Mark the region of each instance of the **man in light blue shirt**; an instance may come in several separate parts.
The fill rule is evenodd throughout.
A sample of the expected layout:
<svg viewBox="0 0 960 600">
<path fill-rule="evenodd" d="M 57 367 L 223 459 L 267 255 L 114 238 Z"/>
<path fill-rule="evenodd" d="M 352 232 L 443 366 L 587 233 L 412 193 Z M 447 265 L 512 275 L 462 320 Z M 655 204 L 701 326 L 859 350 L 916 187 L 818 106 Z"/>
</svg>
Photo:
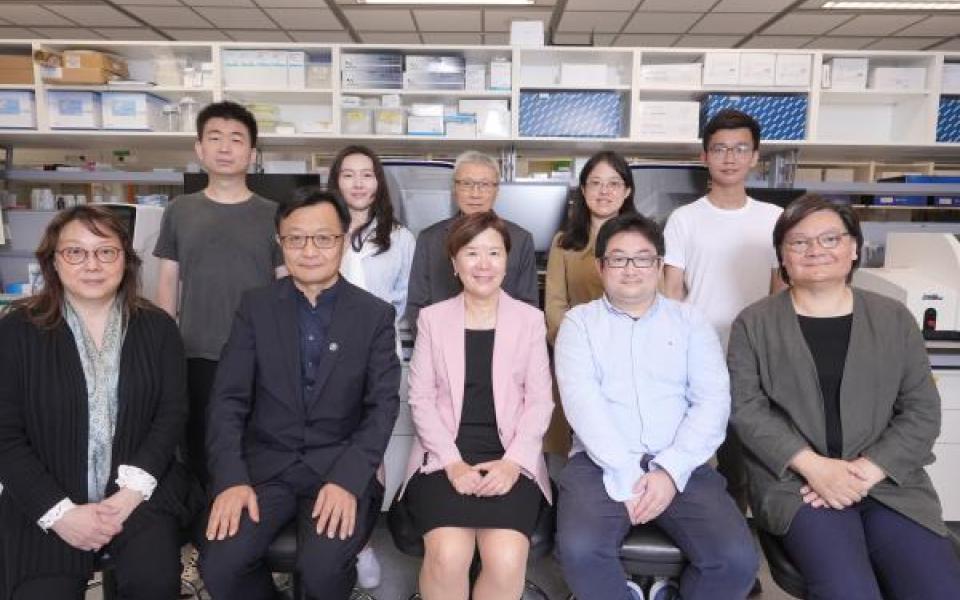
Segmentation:
<svg viewBox="0 0 960 600">
<path fill-rule="evenodd" d="M 657 224 L 641 215 L 622 215 L 605 223 L 596 236 L 596 257 L 605 293 L 602 298 L 569 310 L 561 326 L 555 348 L 556 373 L 563 406 L 575 436 L 570 460 L 559 478 L 558 554 L 567 581 L 578 600 L 631 600 L 642 597 L 636 584 L 627 581 L 619 559 L 619 547 L 632 525 L 654 522 L 681 548 L 690 563 L 680 579 L 680 596 L 685 600 L 744 599 L 752 587 L 759 559 L 746 522 L 725 489 L 724 479 L 706 463 L 723 440 L 730 411 L 729 379 L 721 346 L 714 330 L 693 306 L 674 301 L 657 294 L 664 249 L 663 236 Z"/>
</svg>

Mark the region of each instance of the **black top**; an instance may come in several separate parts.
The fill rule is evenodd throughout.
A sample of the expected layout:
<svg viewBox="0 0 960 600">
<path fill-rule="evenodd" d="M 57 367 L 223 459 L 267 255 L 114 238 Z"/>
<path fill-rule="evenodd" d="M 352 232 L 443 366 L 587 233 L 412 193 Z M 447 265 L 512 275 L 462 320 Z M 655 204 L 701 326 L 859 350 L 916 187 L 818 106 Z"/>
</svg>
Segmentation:
<svg viewBox="0 0 960 600">
<path fill-rule="evenodd" d="M 829 456 L 833 458 L 841 458 L 843 447 L 842 424 L 840 402 L 840 392 L 850 337 L 852 322 L 852 314 L 843 316 L 819 318 L 798 315 L 799 324 L 805 340 L 814 360 L 819 380 L 824 407 L 827 445 Z"/>
<path fill-rule="evenodd" d="M 328 353 L 328 332 L 332 319 L 337 296 L 337 290 L 341 285 L 342 277 L 334 285 L 320 293 L 316 299 L 316 304 L 312 306 L 304 294 L 296 287 L 297 296 L 299 329 L 300 335 L 301 377 L 305 397 L 309 398 L 314 390 L 317 370 L 320 363 Z"/>
<path fill-rule="evenodd" d="M 465 337 L 465 381 L 463 405 L 456 443 L 457 447 L 468 463 L 473 463 L 500 458 L 505 451 L 498 436 L 492 384 L 492 362 L 495 330 L 468 330 Z"/>
</svg>

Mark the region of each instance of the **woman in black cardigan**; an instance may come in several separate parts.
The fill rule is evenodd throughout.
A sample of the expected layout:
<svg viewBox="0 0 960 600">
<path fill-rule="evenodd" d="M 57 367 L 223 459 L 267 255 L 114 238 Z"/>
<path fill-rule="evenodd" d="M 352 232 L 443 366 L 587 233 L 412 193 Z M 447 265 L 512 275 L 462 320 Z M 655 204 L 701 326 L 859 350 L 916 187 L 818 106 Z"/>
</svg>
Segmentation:
<svg viewBox="0 0 960 600">
<path fill-rule="evenodd" d="M 121 599 L 168 600 L 179 596 L 179 529 L 190 516 L 189 479 L 174 456 L 187 415 L 183 348 L 175 322 L 138 296 L 140 262 L 123 223 L 103 207 L 82 206 L 61 212 L 52 220 L 36 253 L 46 284 L 41 292 L 16 304 L 0 322 L 0 480 L 4 487 L 0 500 L 0 555 L 3 571 L 0 599 L 81 599 L 97 553 L 111 555 Z"/>
</svg>

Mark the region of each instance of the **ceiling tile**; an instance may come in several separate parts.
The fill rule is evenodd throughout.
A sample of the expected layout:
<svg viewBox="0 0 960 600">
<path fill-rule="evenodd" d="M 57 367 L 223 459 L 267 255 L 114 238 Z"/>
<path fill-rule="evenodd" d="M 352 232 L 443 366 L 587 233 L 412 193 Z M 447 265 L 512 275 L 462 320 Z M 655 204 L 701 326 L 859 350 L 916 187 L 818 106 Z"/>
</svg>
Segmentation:
<svg viewBox="0 0 960 600">
<path fill-rule="evenodd" d="M 301 43 L 352 43 L 353 41 L 348 32 L 342 31 L 288 31 L 295 41 Z"/>
<path fill-rule="evenodd" d="M 852 17 L 848 14 L 829 14 L 801 13 L 786 15 L 765 29 L 764 33 L 770 35 L 820 35 L 840 25 Z"/>
<path fill-rule="evenodd" d="M 581 12 L 565 11 L 558 27 L 558 31 L 577 32 L 619 32 L 630 14 L 626 12 Z"/>
<path fill-rule="evenodd" d="M 364 43 L 389 44 L 417 44 L 421 43 L 420 36 L 416 33 L 386 32 L 365 32 L 360 34 Z"/>
<path fill-rule="evenodd" d="M 7 39 L 27 39 L 36 38 L 37 34 L 22 28 L 8 27 L 0 27 L 0 38 Z"/>
<path fill-rule="evenodd" d="M 229 41 L 229 38 L 219 30 L 215 29 L 166 29 L 165 32 L 176 40 L 181 41 L 199 41 L 203 42 L 210 41 Z"/>
<path fill-rule="evenodd" d="M 654 33 L 658 34 L 669 33 L 685 33 L 701 16 L 696 13 L 643 13 L 637 12 L 626 26 L 623 32 L 636 33 Z"/>
<path fill-rule="evenodd" d="M 112 0 L 115 4 L 123 6 L 147 5 L 160 6 L 158 5 L 171 6 L 180 6 L 181 4 L 180 0 Z"/>
<path fill-rule="evenodd" d="M 721 0 L 719 4 L 712 8 L 712 12 L 778 12 L 784 9 L 796 0 Z"/>
<path fill-rule="evenodd" d="M 956 37 L 946 41 L 936 46 L 933 50 L 942 51 L 960 51 L 960 37 Z"/>
<path fill-rule="evenodd" d="M 935 38 L 923 37 L 900 37 L 896 36 L 892 37 L 887 36 L 880 39 L 867 47 L 870 49 L 907 51 L 924 50 L 931 46 L 935 45 L 937 41 Z"/>
<path fill-rule="evenodd" d="M 616 46 L 637 47 L 667 47 L 672 46 L 679 36 L 675 35 L 660 35 L 652 34 L 648 35 L 638 34 L 629 34 L 625 33 L 617 37 Z"/>
<path fill-rule="evenodd" d="M 549 23 L 551 15 L 551 11 L 537 10 L 484 10 L 484 30 L 488 32 L 508 32 L 510 29 L 510 22 L 514 20 L 540 20 L 544 22 L 545 27 Z M 503 43 L 509 43 L 509 40 Z"/>
<path fill-rule="evenodd" d="M 716 2 L 716 0 L 644 0 L 640 5 L 638 10 L 643 11 L 656 11 L 667 12 L 671 11 L 684 12 L 707 12 Z"/>
<path fill-rule="evenodd" d="M 638 0 L 568 0 L 566 6 L 566 10 L 579 11 L 631 11 L 638 5 Z"/>
<path fill-rule="evenodd" d="M 292 38 L 287 35 L 285 31 L 274 29 L 270 30 L 258 29 L 243 30 L 237 29 L 224 30 L 227 35 L 237 41 L 250 42 L 280 42 L 287 43 L 292 41 Z"/>
<path fill-rule="evenodd" d="M 94 30 L 100 35 L 108 39 L 126 41 L 158 41 L 166 39 L 155 31 L 147 28 L 101 28 Z"/>
<path fill-rule="evenodd" d="M 834 29 L 829 32 L 831 36 L 857 36 L 862 35 L 885 36 L 919 21 L 923 17 L 920 15 L 898 14 L 900 15 L 860 15 Z"/>
<path fill-rule="evenodd" d="M 791 49 L 800 48 L 811 41 L 810 36 L 754 36 L 741 47 L 746 48 L 773 49 Z"/>
<path fill-rule="evenodd" d="M 58 4 L 48 5 L 49 9 L 81 25 L 94 26 L 101 26 L 136 27 L 142 24 L 113 8 L 106 5 L 77 5 Z"/>
<path fill-rule="evenodd" d="M 680 47 L 715 48 L 731 48 L 741 40 L 742 36 L 701 35 L 700 35 L 685 35 L 678 40 L 675 46 Z"/>
<path fill-rule="evenodd" d="M 501 33 L 485 33 L 484 36 L 484 45 L 497 45 L 502 46 L 509 45 L 509 35 Z"/>
<path fill-rule="evenodd" d="M 764 13 L 723 13 L 715 14 L 711 13 L 704 16 L 689 32 L 696 34 L 744 34 L 752 32 L 775 15 Z"/>
<path fill-rule="evenodd" d="M 931 17 L 915 24 L 902 31 L 898 31 L 897 35 L 910 36 L 955 36 L 960 30 L 960 16 L 946 15 L 939 15 L 936 17 Z"/>
<path fill-rule="evenodd" d="M 287 8 L 273 8 L 265 10 L 267 14 L 283 28 L 290 29 L 307 30 L 311 29 L 322 30 L 342 30 L 342 26 L 331 10 L 321 9 Z"/>
<path fill-rule="evenodd" d="M 255 7 L 255 6 L 252 0 L 181 0 L 183 4 L 191 6 L 226 7 Z"/>
<path fill-rule="evenodd" d="M 591 33 L 567 33 L 556 33 L 553 39 L 553 43 L 559 45 L 574 45 L 587 46 L 592 45 Z"/>
<path fill-rule="evenodd" d="M 185 27 L 210 26 L 194 11 L 185 7 L 134 6 L 129 8 L 130 12 L 150 24 L 157 27 Z"/>
<path fill-rule="evenodd" d="M 3 5 L 3 16 L 4 20 L 16 25 L 33 26 L 31 25 L 48 26 L 55 26 L 60 25 L 69 26 L 73 24 L 70 21 L 39 6 L 26 4 Z"/>
<path fill-rule="evenodd" d="M 53 39 L 78 40 L 84 40 L 89 39 L 93 40 L 102 39 L 100 35 L 90 29 L 82 28 L 37 27 L 36 27 L 31 28 L 45 37 Z"/>
<path fill-rule="evenodd" d="M 608 47 L 612 45 L 617 35 L 611 34 L 598 34 L 593 37 L 594 46 Z"/>
<path fill-rule="evenodd" d="M 804 47 L 809 48 L 829 50 L 831 49 L 840 50 L 854 50 L 863 48 L 876 40 L 875 38 L 867 37 L 820 37 L 813 40 Z"/>
<path fill-rule="evenodd" d="M 827 0 L 807 0 L 804 4 L 798 7 L 804 9 L 818 9 L 822 8 L 824 4 Z"/>
<path fill-rule="evenodd" d="M 460 32 L 456 33 L 447 33 L 424 32 L 420 34 L 425 44 L 474 45 L 482 45 L 483 41 L 483 36 L 479 33 Z"/>
<path fill-rule="evenodd" d="M 325 0 L 257 0 L 257 4 L 262 8 L 271 8 L 275 7 L 282 8 L 321 8 L 326 9 L 327 7 Z"/>
<path fill-rule="evenodd" d="M 482 12 L 478 10 L 415 10 L 413 12 L 417 27 L 420 31 L 441 32 L 478 32 L 482 30 Z"/>
<path fill-rule="evenodd" d="M 252 29 L 269 29 L 277 27 L 261 10 L 248 8 L 218 8 L 200 7 L 196 10 L 209 21 L 219 28 Z"/>
<path fill-rule="evenodd" d="M 388 9 L 372 9 L 368 10 L 359 8 L 349 9 L 345 8 L 343 12 L 357 30 L 366 31 L 407 32 L 414 31 L 415 29 L 410 10 Z"/>
</svg>

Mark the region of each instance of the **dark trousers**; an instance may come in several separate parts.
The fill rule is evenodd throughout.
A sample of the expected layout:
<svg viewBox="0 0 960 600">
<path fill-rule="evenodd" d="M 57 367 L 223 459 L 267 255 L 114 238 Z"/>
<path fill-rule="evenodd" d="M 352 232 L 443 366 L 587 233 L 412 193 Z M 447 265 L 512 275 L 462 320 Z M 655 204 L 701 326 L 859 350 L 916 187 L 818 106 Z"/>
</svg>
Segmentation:
<svg viewBox="0 0 960 600">
<path fill-rule="evenodd" d="M 187 362 L 187 379 L 189 402 L 189 415 L 186 430 L 186 463 L 202 486 L 206 491 L 209 483 L 209 475 L 207 471 L 205 442 L 207 418 L 207 408 L 219 362 L 200 358 L 189 358 Z"/>
<path fill-rule="evenodd" d="M 716 452 L 717 462 L 717 471 L 725 478 L 727 492 L 732 497 L 742 514 L 746 514 L 749 502 L 747 477 L 743 446 L 732 424 L 728 424 L 726 437 Z"/>
<path fill-rule="evenodd" d="M 751 590 L 759 564 L 759 558 L 747 524 L 726 491 L 724 479 L 707 465 L 694 470 L 685 488 L 654 522 L 683 551 L 689 562 L 680 579 L 680 595 L 685 600 L 743 600 Z M 625 583 L 626 575 L 619 558 L 619 549 L 631 526 L 625 505 L 609 497 L 603 484 L 603 471 L 584 453 L 578 453 L 568 462 L 559 479 L 557 554 L 567 583 L 578 600 L 630 600 L 632 596 Z"/>
<path fill-rule="evenodd" d="M 178 525 L 173 518 L 158 515 L 152 517 L 148 523 L 128 536 L 123 532 L 105 549 L 110 555 L 119 599 L 124 600 L 171 600 L 179 597 L 181 565 L 180 560 L 180 542 Z M 83 600 L 88 577 L 50 576 L 29 579 L 17 587 L 12 595 L 13 600 Z M 48 535 L 57 535 L 51 531 Z"/>
<path fill-rule="evenodd" d="M 348 600 L 356 580 L 356 556 L 370 537 L 378 515 L 383 493 L 381 484 L 373 480 L 364 494 L 358 498 L 355 534 L 346 540 L 317 535 L 316 521 L 311 514 L 319 490 L 324 482 L 304 464 L 298 463 L 273 480 L 255 486 L 260 515 L 260 524 L 253 523 L 244 510 L 237 535 L 226 540 L 207 542 L 202 550 L 200 567 L 203 579 L 214 600 L 264 600 L 276 598 L 271 575 L 263 561 L 265 552 L 278 533 L 295 517 L 298 523 L 298 545 L 297 568 L 308 599 Z"/>
<path fill-rule="evenodd" d="M 804 505 L 796 515 L 783 541 L 786 550 L 806 581 L 808 600 L 933 600 L 960 598 L 960 564 L 949 539 L 938 535 L 869 497 L 844 510 L 816 509 Z"/>
</svg>

